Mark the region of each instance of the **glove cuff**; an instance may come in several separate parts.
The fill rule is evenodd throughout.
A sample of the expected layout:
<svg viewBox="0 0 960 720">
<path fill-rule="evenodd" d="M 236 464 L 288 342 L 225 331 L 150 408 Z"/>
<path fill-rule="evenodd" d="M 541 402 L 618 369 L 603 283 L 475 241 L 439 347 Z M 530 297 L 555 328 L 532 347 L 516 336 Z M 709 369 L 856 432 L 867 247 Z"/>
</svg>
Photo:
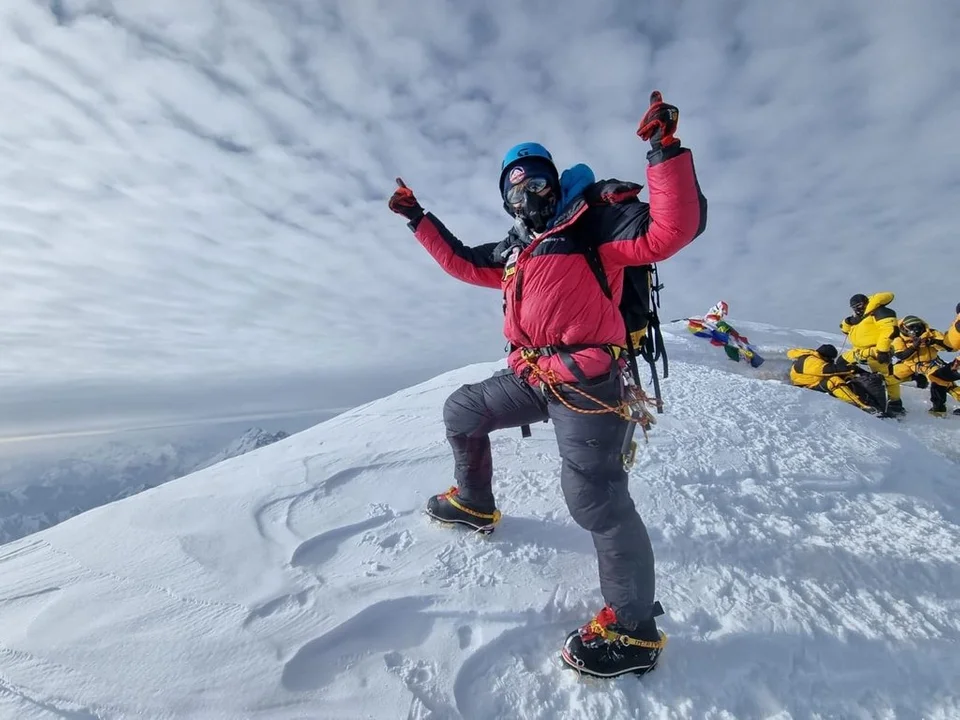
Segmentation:
<svg viewBox="0 0 960 720">
<path fill-rule="evenodd" d="M 420 223 L 425 216 L 425 212 L 422 208 L 418 206 L 416 214 L 407 217 L 409 221 L 407 224 L 411 231 L 415 232 Z"/>
<path fill-rule="evenodd" d="M 675 139 L 675 142 L 665 147 L 660 145 L 659 140 L 651 141 L 651 149 L 647 154 L 648 165 L 653 166 L 659 164 L 678 156 L 687 150 L 681 146 L 679 139 Z"/>
</svg>

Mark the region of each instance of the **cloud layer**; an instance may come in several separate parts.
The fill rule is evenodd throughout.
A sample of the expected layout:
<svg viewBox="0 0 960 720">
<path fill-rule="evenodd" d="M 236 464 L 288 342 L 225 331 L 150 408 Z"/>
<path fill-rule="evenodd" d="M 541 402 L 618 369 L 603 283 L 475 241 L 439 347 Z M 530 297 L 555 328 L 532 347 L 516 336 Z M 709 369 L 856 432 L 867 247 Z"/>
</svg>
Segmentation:
<svg viewBox="0 0 960 720">
<path fill-rule="evenodd" d="M 733 317 L 814 329 L 834 329 L 853 292 L 896 291 L 896 309 L 944 325 L 960 296 L 953 264 L 960 211 L 960 52 L 960 5 L 926 2 L 771 3 L 764 0 L 560 3 L 491 1 L 478 8 L 452 1 L 308 0 L 138 3 L 63 0 L 47 3 L 8 3 L 0 12 L 0 97 L 6 109 L 0 127 L 0 379 L 8 382 L 222 373 L 450 366 L 499 357 L 502 347 L 498 294 L 462 285 L 444 275 L 385 204 L 397 174 L 468 244 L 498 240 L 508 227 L 496 187 L 502 151 L 528 138 L 546 143 L 562 166 L 585 160 L 602 176 L 643 180 L 644 148 L 633 131 L 653 87 L 681 108 L 680 138 L 693 149 L 711 214 L 707 234 L 662 267 L 666 317 L 700 313 L 721 297 L 730 303 Z"/>
</svg>

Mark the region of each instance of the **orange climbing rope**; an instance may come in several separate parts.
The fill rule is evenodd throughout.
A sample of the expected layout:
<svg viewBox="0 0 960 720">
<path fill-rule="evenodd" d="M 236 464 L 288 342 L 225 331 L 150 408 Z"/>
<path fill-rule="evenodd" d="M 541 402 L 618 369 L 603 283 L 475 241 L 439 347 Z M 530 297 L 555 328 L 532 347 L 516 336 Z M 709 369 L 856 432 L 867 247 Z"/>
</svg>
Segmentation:
<svg viewBox="0 0 960 720">
<path fill-rule="evenodd" d="M 578 413 L 592 415 L 612 413 L 617 415 L 627 422 L 635 423 L 641 427 L 646 438 L 647 432 L 656 420 L 643 406 L 648 405 L 659 408 L 660 404 L 645 393 L 642 388 L 632 383 L 628 385 L 628 397 L 615 406 L 607 404 L 578 387 L 562 380 L 551 370 L 543 371 L 535 361 L 539 355 L 534 351 L 522 353 L 522 357 L 530 371 L 530 375 L 537 378 L 565 408 Z M 560 385 L 565 387 L 597 405 L 598 409 L 586 409 L 577 407 L 563 397 L 559 389 Z"/>
</svg>

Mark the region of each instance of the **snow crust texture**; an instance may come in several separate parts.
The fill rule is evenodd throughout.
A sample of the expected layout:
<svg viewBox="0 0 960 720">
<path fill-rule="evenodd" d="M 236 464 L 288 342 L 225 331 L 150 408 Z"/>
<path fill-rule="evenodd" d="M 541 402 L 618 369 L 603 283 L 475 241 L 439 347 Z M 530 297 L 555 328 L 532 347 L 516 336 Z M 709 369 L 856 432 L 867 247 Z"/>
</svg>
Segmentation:
<svg viewBox="0 0 960 720">
<path fill-rule="evenodd" d="M 752 376 L 703 342 L 670 337 L 674 363 L 664 387 L 669 404 L 631 474 L 631 490 L 652 534 L 669 643 L 660 669 L 642 680 L 588 681 L 561 667 L 557 655 L 563 636 L 601 607 L 592 542 L 568 517 L 561 495 L 552 425 L 537 425 L 528 441 L 512 430 L 494 435 L 497 498 L 505 519 L 487 539 L 431 524 L 421 512 L 428 496 L 450 485 L 451 464 L 439 414 L 444 398 L 460 384 L 488 377 L 497 365 L 473 365 L 364 406 L 288 439 L 82 515 L 0 549 L 0 716 L 23 718 L 390 718 L 462 720 L 576 718 L 954 718 L 960 716 L 960 491 L 956 458 L 931 450 L 910 427 L 910 420 L 938 445 L 956 445 L 958 426 L 950 420 L 924 422 L 921 398 L 907 393 L 908 421 L 880 421 L 829 397 L 787 386 L 775 377 Z M 771 360 L 763 367 L 773 376 L 776 341 L 794 344 L 809 337 L 749 328 Z"/>
</svg>

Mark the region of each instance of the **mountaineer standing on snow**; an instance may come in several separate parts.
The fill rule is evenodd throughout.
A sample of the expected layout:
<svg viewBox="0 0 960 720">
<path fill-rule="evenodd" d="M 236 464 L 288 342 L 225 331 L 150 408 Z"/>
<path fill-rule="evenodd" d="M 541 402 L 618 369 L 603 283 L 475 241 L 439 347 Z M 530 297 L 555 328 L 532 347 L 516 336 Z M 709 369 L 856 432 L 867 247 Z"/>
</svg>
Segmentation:
<svg viewBox="0 0 960 720">
<path fill-rule="evenodd" d="M 894 300 L 894 294 L 889 292 L 881 292 L 868 297 L 863 294 L 856 294 L 850 298 L 850 304 L 853 314 L 845 318 L 840 325 L 842 332 L 848 336 L 852 348 L 843 353 L 843 359 L 850 363 L 865 363 L 873 371 L 882 375 L 887 386 L 888 398 L 887 412 L 891 415 L 904 415 L 905 411 L 901 399 L 900 382 L 892 373 L 892 342 L 898 331 L 896 312 L 888 306 Z"/>
<path fill-rule="evenodd" d="M 620 448 L 628 426 L 623 411 L 622 349 L 627 335 L 619 307 L 625 267 L 661 261 L 675 254 L 705 230 L 707 205 L 698 185 L 691 153 L 675 136 L 679 111 L 655 93 L 636 133 L 651 144 L 648 159 L 649 204 L 637 200 L 641 185 L 613 180 L 596 182 L 591 168 L 579 164 L 559 174 L 549 152 L 540 143 L 517 144 L 503 158 L 499 183 L 504 209 L 516 222 L 502 242 L 466 247 L 432 213 L 426 213 L 402 180 L 389 202 L 390 209 L 406 218 L 417 239 L 449 274 L 468 283 L 502 290 L 505 316 L 504 333 L 510 344 L 509 371 L 457 389 L 444 404 L 444 422 L 453 453 L 457 486 L 428 500 L 427 512 L 436 519 L 476 529 L 490 529 L 500 520 L 493 493 L 490 432 L 552 419 L 562 460 L 560 483 L 572 519 L 592 534 L 598 558 L 601 591 L 606 605 L 592 621 L 568 635 L 562 651 L 563 660 L 585 673 L 607 677 L 653 669 L 666 642 L 654 618 L 662 612 L 655 598 L 654 558 L 648 534 L 630 496 Z M 608 298 L 585 258 L 584 247 L 596 246 L 612 297 Z"/>
</svg>

